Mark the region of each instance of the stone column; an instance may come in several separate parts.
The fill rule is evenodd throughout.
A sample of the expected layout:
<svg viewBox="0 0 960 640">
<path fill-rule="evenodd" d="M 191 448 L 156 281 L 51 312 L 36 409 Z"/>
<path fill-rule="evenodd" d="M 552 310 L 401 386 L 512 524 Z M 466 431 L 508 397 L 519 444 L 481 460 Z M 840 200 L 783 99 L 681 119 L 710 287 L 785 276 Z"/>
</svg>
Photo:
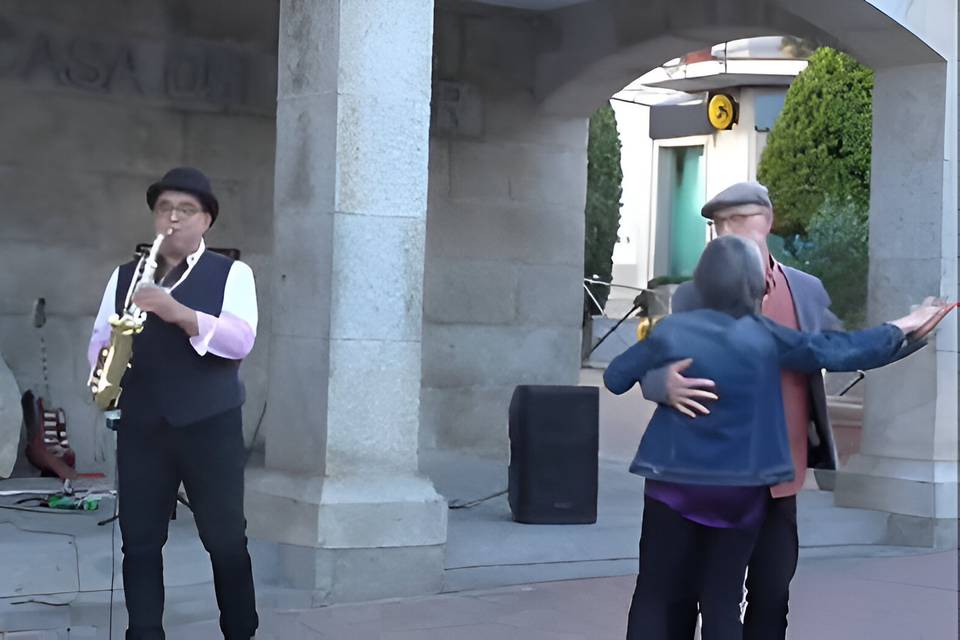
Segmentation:
<svg viewBox="0 0 960 640">
<path fill-rule="evenodd" d="M 252 536 L 278 543 L 256 547 L 280 573 L 261 578 L 317 591 L 322 600 L 364 599 L 438 591 L 442 585 L 447 504 L 418 472 L 419 395 L 421 374 L 422 291 L 427 189 L 433 11 L 431 0 L 281 0 L 275 203 L 274 296 L 265 468 L 248 473 L 247 510 Z"/>
<path fill-rule="evenodd" d="M 954 185 L 957 135 L 955 110 L 948 108 L 948 80 L 946 63 L 877 70 L 874 94 L 873 158 L 871 183 L 869 317 L 875 323 L 901 315 L 928 293 L 957 300 L 957 203 Z M 946 322 L 931 345 L 904 361 L 868 374 L 862 449 L 837 476 L 836 505 L 888 511 L 887 543 L 945 548 L 957 545 L 958 450 L 957 429 L 958 379 L 957 320 L 955 315 Z"/>
</svg>

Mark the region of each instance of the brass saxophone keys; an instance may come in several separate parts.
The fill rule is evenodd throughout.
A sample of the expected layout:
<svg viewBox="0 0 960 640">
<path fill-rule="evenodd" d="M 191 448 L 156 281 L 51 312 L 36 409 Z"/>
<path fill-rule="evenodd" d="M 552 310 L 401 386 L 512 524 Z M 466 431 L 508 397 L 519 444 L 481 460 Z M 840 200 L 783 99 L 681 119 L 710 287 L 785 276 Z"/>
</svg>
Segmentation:
<svg viewBox="0 0 960 640">
<path fill-rule="evenodd" d="M 109 324 L 122 335 L 129 336 L 140 334 L 143 330 L 143 323 L 139 322 L 134 318 L 127 315 L 120 317 L 114 314 L 109 320 Z"/>
</svg>

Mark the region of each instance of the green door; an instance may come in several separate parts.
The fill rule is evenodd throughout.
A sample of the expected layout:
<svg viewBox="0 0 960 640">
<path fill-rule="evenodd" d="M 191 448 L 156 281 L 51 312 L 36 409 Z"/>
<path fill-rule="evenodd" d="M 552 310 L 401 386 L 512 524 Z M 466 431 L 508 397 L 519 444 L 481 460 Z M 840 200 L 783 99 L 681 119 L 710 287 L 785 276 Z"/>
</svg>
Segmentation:
<svg viewBox="0 0 960 640">
<path fill-rule="evenodd" d="M 670 276 L 691 276 L 705 246 L 706 238 L 706 221 L 699 213 L 705 201 L 705 186 L 703 166 L 703 146 L 673 148 L 675 169 L 672 183 L 669 266 Z"/>
</svg>

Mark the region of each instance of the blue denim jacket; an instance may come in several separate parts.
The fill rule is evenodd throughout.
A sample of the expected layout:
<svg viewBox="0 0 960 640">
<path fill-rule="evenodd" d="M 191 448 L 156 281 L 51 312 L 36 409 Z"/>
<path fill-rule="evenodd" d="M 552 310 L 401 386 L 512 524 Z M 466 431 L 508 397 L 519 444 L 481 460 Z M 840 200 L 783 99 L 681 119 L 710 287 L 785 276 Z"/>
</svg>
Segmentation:
<svg viewBox="0 0 960 640">
<path fill-rule="evenodd" d="M 665 405 L 658 406 L 643 437 L 631 467 L 632 473 L 665 481 L 693 484 L 740 486 L 772 485 L 791 480 L 794 474 L 781 395 L 780 369 L 810 372 L 826 369 L 840 371 L 877 368 L 893 361 L 905 337 L 898 327 L 887 324 L 861 331 L 809 333 L 795 331 L 758 316 L 733 317 L 716 311 L 704 309 L 674 314 L 661 321 L 646 341 L 637 343 L 611 362 L 604 375 L 604 383 L 611 392 L 622 395 L 640 381 L 647 371 L 690 357 L 694 361 L 684 376 L 714 379 L 719 399 L 710 405 L 711 414 L 691 419 Z"/>
</svg>

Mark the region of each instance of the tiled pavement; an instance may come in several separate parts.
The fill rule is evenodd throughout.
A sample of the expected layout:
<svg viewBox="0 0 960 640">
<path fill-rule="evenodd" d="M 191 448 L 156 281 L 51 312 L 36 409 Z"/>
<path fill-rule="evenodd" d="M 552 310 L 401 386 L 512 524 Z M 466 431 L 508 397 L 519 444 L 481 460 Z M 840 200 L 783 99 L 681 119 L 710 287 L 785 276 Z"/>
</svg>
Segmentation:
<svg viewBox="0 0 960 640">
<path fill-rule="evenodd" d="M 626 612 L 632 588 L 631 576 L 566 581 L 375 603 L 333 606 L 305 611 L 266 611 L 258 638 L 285 640 L 575 640 L 623 639 Z M 894 557 L 804 559 L 795 581 L 788 639 L 793 640 L 949 640 L 958 637 L 957 553 L 953 552 Z M 170 637 L 185 640 L 210 640 L 220 637 L 214 622 L 172 628 Z"/>
<path fill-rule="evenodd" d="M 451 511 L 447 562 L 447 595 L 311 609 L 310 597 L 258 586 L 262 624 L 258 638 L 404 639 L 545 638 L 622 638 L 633 579 L 625 576 L 636 569 L 636 539 L 641 519 L 642 484 L 624 468 L 650 408 L 640 397 L 627 395 L 601 402 L 600 520 L 593 526 L 534 527 L 512 523 L 503 496 L 472 509 Z M 799 502 L 801 562 L 792 597 L 790 640 L 951 640 L 957 637 L 957 553 L 924 554 L 917 550 L 876 547 L 886 523 L 882 513 L 836 508 L 828 491 L 804 491 Z M 4 512 L 0 520 L 0 640 L 107 639 L 111 567 L 118 567 L 119 549 L 111 563 L 111 528 L 94 525 L 101 513 L 78 514 L 73 517 Z M 188 513 L 172 524 L 166 557 L 168 639 L 174 640 L 219 639 L 209 566 Z M 448 499 L 468 499 L 488 495 L 504 488 L 504 464 L 460 457 L 426 459 L 425 470 Z M 118 579 L 112 638 L 122 638 L 125 616 Z M 4 629 L 50 629 L 3 634 Z"/>
</svg>

